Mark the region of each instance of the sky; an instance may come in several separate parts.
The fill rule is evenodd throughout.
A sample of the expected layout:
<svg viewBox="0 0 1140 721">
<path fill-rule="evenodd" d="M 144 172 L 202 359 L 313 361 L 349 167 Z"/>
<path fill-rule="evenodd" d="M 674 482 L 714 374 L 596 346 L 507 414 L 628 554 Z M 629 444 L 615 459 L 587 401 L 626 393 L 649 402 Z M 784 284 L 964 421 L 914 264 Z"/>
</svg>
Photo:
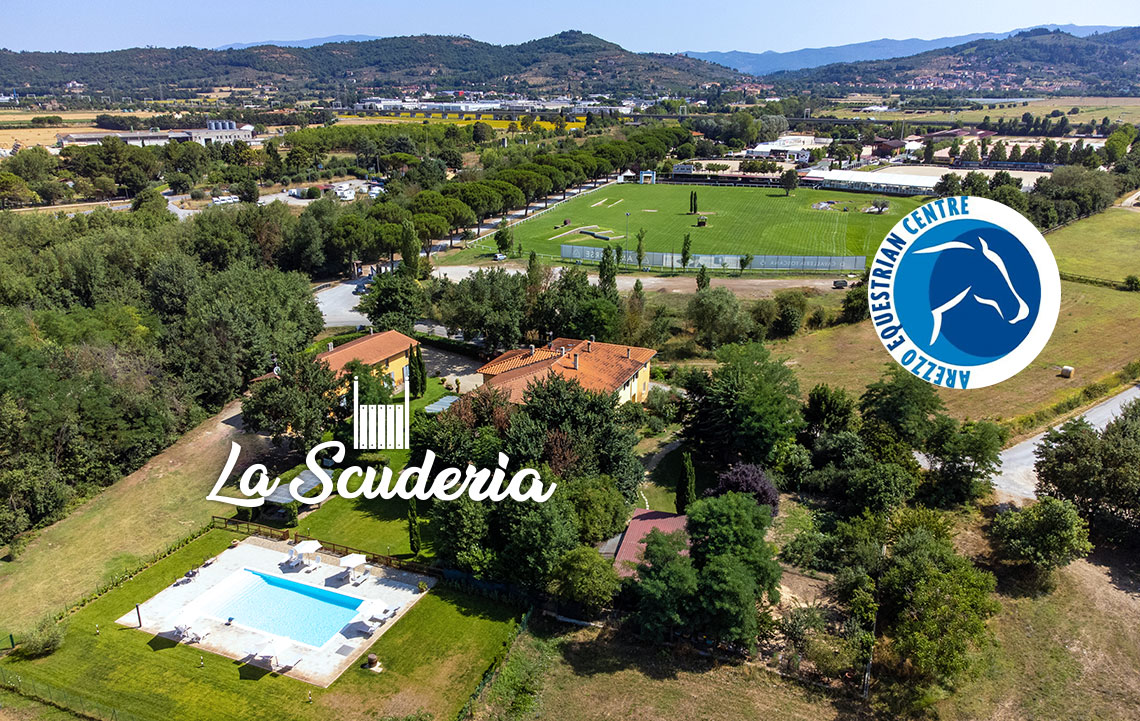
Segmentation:
<svg viewBox="0 0 1140 721">
<path fill-rule="evenodd" d="M 562 3 L 549 0 L 243 0 L 239 2 L 128 0 L 53 0 L 4 0 L 0 5 L 0 49 L 98 51 L 150 45 L 212 47 L 235 43 L 345 35 L 390 36 L 424 34 L 465 35 L 494 44 L 511 44 L 548 36 L 569 28 L 591 33 L 638 52 L 723 51 L 784 51 L 889 38 L 931 38 L 979 32 L 998 32 L 1040 24 L 1140 25 L 1140 13 L 1134 0 L 1106 0 L 1092 4 L 1053 0 L 957 0 L 952 3 L 818 0 L 808 3 L 766 0 L 656 0 L 571 0 Z"/>
</svg>

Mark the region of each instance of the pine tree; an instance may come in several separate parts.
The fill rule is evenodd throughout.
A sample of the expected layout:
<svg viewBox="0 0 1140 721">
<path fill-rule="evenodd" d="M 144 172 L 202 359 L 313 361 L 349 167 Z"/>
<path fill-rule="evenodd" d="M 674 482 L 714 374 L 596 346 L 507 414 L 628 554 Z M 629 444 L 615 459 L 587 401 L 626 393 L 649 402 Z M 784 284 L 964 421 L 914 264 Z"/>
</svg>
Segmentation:
<svg viewBox="0 0 1140 721">
<path fill-rule="evenodd" d="M 690 453 L 685 451 L 682 456 L 683 464 L 683 475 L 678 479 L 676 491 L 676 500 L 675 502 L 677 513 L 684 514 L 689 504 L 696 500 L 695 481 L 695 472 Z"/>
<path fill-rule="evenodd" d="M 684 235 L 681 254 L 681 262 L 683 270 L 686 270 L 691 260 L 691 234 L 687 233 Z"/>
<path fill-rule="evenodd" d="M 413 554 L 418 555 L 421 548 L 421 541 L 416 499 L 413 497 L 408 500 L 408 522 L 410 547 Z"/>
<path fill-rule="evenodd" d="M 696 280 L 697 288 L 698 292 L 709 288 L 710 284 L 710 280 L 707 267 L 703 265 L 699 268 Z"/>
<path fill-rule="evenodd" d="M 697 192 L 694 190 L 692 193 L 692 213 L 696 215 L 699 211 Z"/>
</svg>

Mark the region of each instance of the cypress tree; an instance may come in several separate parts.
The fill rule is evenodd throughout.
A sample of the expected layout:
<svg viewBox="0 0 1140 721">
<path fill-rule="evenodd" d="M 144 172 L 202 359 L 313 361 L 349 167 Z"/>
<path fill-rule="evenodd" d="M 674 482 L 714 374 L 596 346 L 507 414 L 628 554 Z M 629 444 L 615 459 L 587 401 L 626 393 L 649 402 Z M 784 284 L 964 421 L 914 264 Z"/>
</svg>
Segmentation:
<svg viewBox="0 0 1140 721">
<path fill-rule="evenodd" d="M 418 555 L 421 548 L 421 541 L 416 500 L 414 497 L 408 500 L 408 513 L 409 535 L 410 548 L 413 554 Z"/>
<path fill-rule="evenodd" d="M 703 265 L 699 269 L 696 278 L 696 283 L 698 292 L 702 290 L 707 289 L 710 285 L 710 280 L 707 267 Z"/>
<path fill-rule="evenodd" d="M 682 456 L 683 464 L 683 475 L 678 479 L 676 491 L 676 501 L 675 501 L 677 513 L 684 514 L 689 504 L 696 500 L 695 481 L 695 472 L 690 453 L 685 451 Z"/>
<path fill-rule="evenodd" d="M 422 357 L 422 350 L 421 346 L 416 346 L 414 356 L 415 377 L 416 385 L 411 389 L 416 398 L 421 397 L 426 393 L 428 376 L 425 364 Z"/>
</svg>

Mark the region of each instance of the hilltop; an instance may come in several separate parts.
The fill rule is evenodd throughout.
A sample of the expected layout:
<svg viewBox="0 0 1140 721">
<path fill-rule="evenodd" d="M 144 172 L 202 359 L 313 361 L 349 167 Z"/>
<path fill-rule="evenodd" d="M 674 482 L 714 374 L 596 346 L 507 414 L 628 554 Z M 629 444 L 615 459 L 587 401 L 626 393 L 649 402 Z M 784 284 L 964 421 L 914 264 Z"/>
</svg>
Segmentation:
<svg viewBox="0 0 1140 721">
<path fill-rule="evenodd" d="M 97 53 L 23 52 L 0 51 L 0 76 L 29 92 L 55 92 L 71 80 L 83 83 L 91 93 L 168 89 L 192 90 L 208 86 L 245 86 L 266 82 L 287 88 L 305 86 L 414 86 L 447 89 L 473 88 L 516 91 L 589 93 L 638 92 L 691 88 L 707 82 L 725 82 L 741 76 L 737 71 L 682 55 L 634 53 L 595 36 L 569 30 L 553 36 L 515 45 L 498 46 L 464 37 L 431 35 L 387 38 L 360 42 L 334 42 L 306 48 L 269 45 L 227 50 L 212 50 L 193 48 L 139 48 Z"/>
</svg>

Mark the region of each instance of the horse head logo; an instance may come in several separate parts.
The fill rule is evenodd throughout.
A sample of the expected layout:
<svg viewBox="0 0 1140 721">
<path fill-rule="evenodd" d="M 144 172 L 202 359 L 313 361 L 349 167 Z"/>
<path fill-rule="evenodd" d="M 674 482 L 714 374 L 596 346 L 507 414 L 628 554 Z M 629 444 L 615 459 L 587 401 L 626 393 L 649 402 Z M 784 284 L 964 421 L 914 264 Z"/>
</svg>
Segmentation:
<svg viewBox="0 0 1140 721">
<path fill-rule="evenodd" d="M 980 248 L 957 240 L 914 251 L 915 254 L 935 254 L 953 251 L 969 252 L 979 254 L 977 261 L 969 264 L 970 275 L 954 279 L 951 287 L 955 292 L 949 299 L 932 308 L 933 328 L 930 343 L 934 343 L 940 335 L 943 315 L 969 299 L 981 305 L 992 307 L 999 317 L 1011 325 L 1017 324 L 1028 317 L 1030 308 L 1014 287 L 1005 263 L 999 254 L 992 250 L 984 239 L 979 236 Z"/>
</svg>

